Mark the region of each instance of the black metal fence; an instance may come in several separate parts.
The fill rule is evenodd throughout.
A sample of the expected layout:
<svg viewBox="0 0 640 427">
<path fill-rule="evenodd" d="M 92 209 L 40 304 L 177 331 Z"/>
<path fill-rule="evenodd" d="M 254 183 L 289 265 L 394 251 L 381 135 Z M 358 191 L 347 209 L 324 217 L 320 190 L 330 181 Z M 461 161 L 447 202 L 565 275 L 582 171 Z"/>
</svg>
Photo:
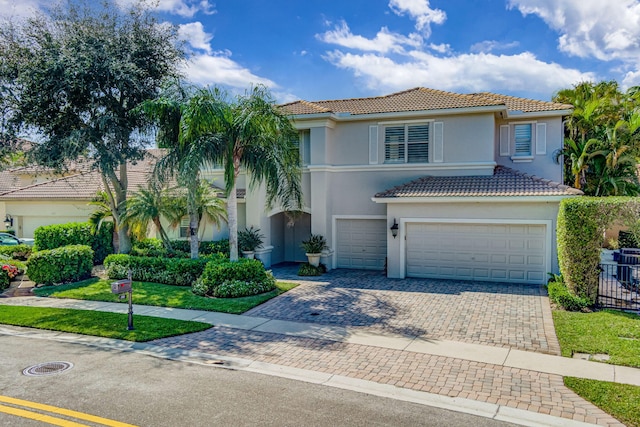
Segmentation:
<svg viewBox="0 0 640 427">
<path fill-rule="evenodd" d="M 625 253 L 623 249 L 615 261 L 608 262 L 604 262 L 600 264 L 601 269 L 597 304 L 599 308 L 609 308 L 634 311 L 640 311 L 640 251 L 633 253 Z"/>
</svg>

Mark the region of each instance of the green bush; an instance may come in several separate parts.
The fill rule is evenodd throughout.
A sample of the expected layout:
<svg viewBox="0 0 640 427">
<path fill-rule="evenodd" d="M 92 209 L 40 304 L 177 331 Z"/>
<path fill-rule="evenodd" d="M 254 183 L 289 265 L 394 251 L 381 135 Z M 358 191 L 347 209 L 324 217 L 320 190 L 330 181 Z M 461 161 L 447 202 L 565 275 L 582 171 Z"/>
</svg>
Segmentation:
<svg viewBox="0 0 640 427">
<path fill-rule="evenodd" d="M 0 291 L 7 289 L 10 286 L 11 278 L 8 271 L 4 269 L 0 270 Z"/>
<path fill-rule="evenodd" d="M 592 305 L 596 302 L 598 293 L 600 253 L 604 232 L 611 225 L 621 220 L 625 224 L 630 225 L 637 222 L 640 212 L 640 199 L 628 197 L 579 197 L 561 200 L 557 223 L 557 241 L 559 266 L 567 287 L 572 294 L 585 299 Z"/>
<path fill-rule="evenodd" d="M 224 239 L 217 241 L 203 241 L 199 243 L 199 253 L 203 255 L 208 255 L 212 254 L 221 253 L 226 254 L 228 257 L 229 251 L 229 243 L 228 239 Z M 189 240 L 171 240 L 171 245 L 173 250 L 183 252 L 189 255 L 190 251 L 190 244 Z"/>
<path fill-rule="evenodd" d="M 0 255 L 5 255 L 13 259 L 20 260 L 24 261 L 28 259 L 31 254 L 33 250 L 32 246 L 24 244 L 18 244 L 20 245 L 6 246 L 0 246 Z"/>
<path fill-rule="evenodd" d="M 298 272 L 298 276 L 320 276 L 326 272 L 326 267 L 322 263 L 317 267 L 313 266 L 308 263 L 304 263 L 300 265 Z"/>
<path fill-rule="evenodd" d="M 112 279 L 122 279 L 127 277 L 129 269 L 131 269 L 133 280 L 160 283 L 171 285 L 184 286 L 191 286 L 202 273 L 207 263 L 213 259 L 226 259 L 222 257 L 217 258 L 214 256 L 203 257 L 194 260 L 186 258 L 164 258 L 142 257 L 120 254 L 108 255 L 104 262 L 105 270 L 108 277 Z"/>
<path fill-rule="evenodd" d="M 558 282 L 549 282 L 547 286 L 549 297 L 552 301 L 563 308 L 568 311 L 580 311 L 592 305 L 588 299 L 579 297 L 574 295 L 569 291 L 564 283 Z"/>
<path fill-rule="evenodd" d="M 94 251 L 87 245 L 70 245 L 54 249 L 37 251 L 33 253 L 27 262 L 27 269 L 29 278 L 37 284 L 49 285 L 62 283 L 79 281 L 90 277 L 93 265 Z"/>
<path fill-rule="evenodd" d="M 72 245 L 86 245 L 91 247 L 94 252 L 94 264 L 101 264 L 107 255 L 113 253 L 112 241 L 113 231 L 113 223 L 109 222 L 103 222 L 98 232 L 94 235 L 92 225 L 87 222 L 82 223 L 75 223 L 57 224 L 38 227 L 34 232 L 35 246 L 37 250 L 47 250 Z"/>
<path fill-rule="evenodd" d="M 618 236 L 618 244 L 619 248 L 639 248 L 640 245 L 636 237 L 632 232 L 620 230 Z"/>
<path fill-rule="evenodd" d="M 192 288 L 193 292 L 198 295 L 218 297 L 229 297 L 253 295 L 275 289 L 275 280 L 270 272 L 265 271 L 263 264 L 259 260 L 242 258 L 235 262 L 227 261 L 223 261 L 211 262 L 207 264 L 201 276 L 196 282 Z"/>
<path fill-rule="evenodd" d="M 20 272 L 17 267 L 7 262 L 2 262 L 0 269 L 0 290 L 7 289 L 10 285 L 11 280 L 15 278 Z"/>
</svg>

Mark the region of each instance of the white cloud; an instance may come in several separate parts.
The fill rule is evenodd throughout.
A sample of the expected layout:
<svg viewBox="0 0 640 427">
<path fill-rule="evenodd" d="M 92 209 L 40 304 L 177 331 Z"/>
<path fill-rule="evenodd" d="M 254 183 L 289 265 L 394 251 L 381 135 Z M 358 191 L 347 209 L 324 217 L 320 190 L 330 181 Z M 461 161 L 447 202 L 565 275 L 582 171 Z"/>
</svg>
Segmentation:
<svg viewBox="0 0 640 427">
<path fill-rule="evenodd" d="M 273 88 L 278 87 L 273 81 L 256 75 L 230 58 L 231 52 L 217 52 L 212 55 L 205 54 L 192 56 L 186 66 L 184 71 L 188 80 L 195 84 L 208 85 L 222 85 L 234 88 L 246 89 L 253 84 L 262 84 L 268 87 Z"/>
<path fill-rule="evenodd" d="M 432 50 L 442 54 L 447 53 L 451 51 L 451 48 L 449 44 L 435 44 L 431 43 L 430 45 L 429 43 L 429 48 Z"/>
<path fill-rule="evenodd" d="M 0 0 L 0 17 L 7 18 L 23 18 L 33 16 L 36 11 L 40 10 L 40 6 L 45 2 L 42 0 L 23 0 L 19 1 L 11 0 Z"/>
<path fill-rule="evenodd" d="M 619 59 L 636 62 L 640 54 L 640 3 L 636 0 L 617 0 L 613 1 L 591 0 L 509 0 L 509 8 L 516 8 L 524 15 L 537 15 L 550 27 L 560 34 L 558 41 L 560 50 L 569 54 L 584 58 L 591 57 L 603 60 Z"/>
<path fill-rule="evenodd" d="M 192 17 L 198 13 L 211 14 L 215 13 L 214 6 L 207 0 L 160 0 L 157 2 L 149 0 L 145 0 L 146 6 L 159 11 L 177 15 L 188 18 Z M 116 0 L 119 5 L 124 8 L 129 7 L 138 2 L 140 0 Z"/>
<path fill-rule="evenodd" d="M 407 36 L 391 32 L 385 27 L 380 30 L 372 40 L 359 35 L 354 35 L 349 28 L 346 22 L 342 21 L 341 23 L 335 26 L 333 30 L 328 31 L 322 34 L 317 34 L 316 38 L 324 42 L 334 44 L 348 48 L 382 53 L 393 52 L 400 52 L 404 51 L 404 46 L 419 47 L 422 43 L 422 37 L 416 34 L 411 34 Z"/>
<path fill-rule="evenodd" d="M 194 48 L 204 50 L 205 52 L 210 54 L 212 50 L 210 43 L 214 36 L 209 33 L 206 33 L 201 22 L 194 22 L 178 26 L 178 34 L 180 38 L 190 44 Z"/>
<path fill-rule="evenodd" d="M 488 53 L 497 50 L 505 50 L 513 48 L 519 46 L 519 42 L 516 41 L 508 43 L 500 42 L 493 40 L 487 40 L 473 44 L 470 48 L 470 52 L 481 53 Z"/>
<path fill-rule="evenodd" d="M 446 13 L 439 9 L 431 9 L 429 0 L 390 0 L 389 5 L 393 12 L 401 16 L 407 13 L 416 21 L 415 27 L 424 34 L 424 36 L 428 38 L 431 33 L 431 24 L 442 24 L 446 19 Z"/>
<path fill-rule="evenodd" d="M 564 87 L 569 87 L 577 81 L 595 80 L 593 73 L 583 73 L 577 70 L 565 68 L 557 64 L 540 61 L 532 54 L 527 52 L 516 55 L 466 54 L 442 58 L 429 53 L 416 51 L 410 53 L 410 59 L 404 62 L 396 62 L 390 58 L 368 53 L 364 54 L 345 53 L 336 50 L 327 54 L 325 58 L 338 67 L 350 70 L 357 76 L 362 77 L 370 89 L 381 91 L 395 91 L 417 86 L 431 87 L 445 90 L 474 92 L 481 91 L 532 91 L 550 94 Z"/>
</svg>

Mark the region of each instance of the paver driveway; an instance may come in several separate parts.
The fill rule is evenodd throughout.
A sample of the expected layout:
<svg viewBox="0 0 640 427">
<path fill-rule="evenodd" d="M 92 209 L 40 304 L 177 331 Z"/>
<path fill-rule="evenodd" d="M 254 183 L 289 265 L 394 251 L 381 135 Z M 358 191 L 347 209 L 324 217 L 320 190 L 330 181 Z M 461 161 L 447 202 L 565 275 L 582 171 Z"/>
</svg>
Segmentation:
<svg viewBox="0 0 640 427">
<path fill-rule="evenodd" d="M 388 279 L 380 271 L 343 270 L 333 270 L 318 278 L 302 278 L 296 275 L 297 267 L 277 267 L 272 270 L 278 279 L 304 280 L 300 286 L 246 313 L 247 315 L 302 322 L 361 327 L 386 332 L 433 339 L 442 339 L 513 348 L 559 355 L 559 348 L 553 327 L 547 294 L 542 286 L 512 284 L 424 279 Z"/>
</svg>

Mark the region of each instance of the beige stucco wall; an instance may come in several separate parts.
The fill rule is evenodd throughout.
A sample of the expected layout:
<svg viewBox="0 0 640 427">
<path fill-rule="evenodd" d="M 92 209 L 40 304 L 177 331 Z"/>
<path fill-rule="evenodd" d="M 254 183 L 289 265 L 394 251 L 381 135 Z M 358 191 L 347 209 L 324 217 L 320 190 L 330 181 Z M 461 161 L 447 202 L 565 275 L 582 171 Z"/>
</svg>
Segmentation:
<svg viewBox="0 0 640 427">
<path fill-rule="evenodd" d="M 4 214 L 10 214 L 14 220 L 14 228 L 18 237 L 27 237 L 32 238 L 36 228 L 44 225 L 61 224 L 69 222 L 86 222 L 94 208 L 83 201 L 5 201 L 0 204 L 0 211 L 4 210 Z"/>
<path fill-rule="evenodd" d="M 550 272 L 558 272 L 556 238 L 556 225 L 559 206 L 559 201 L 537 202 L 497 202 L 471 202 L 427 203 L 391 203 L 387 205 L 387 220 L 390 227 L 394 219 L 401 225 L 398 237 L 394 239 L 389 232 L 387 243 L 388 263 L 388 276 L 394 278 L 402 277 L 401 259 L 402 233 L 404 229 L 403 221 L 410 219 L 421 218 L 437 219 L 486 220 L 508 223 L 509 220 L 524 221 L 530 220 L 537 221 L 550 221 L 551 233 L 549 245 L 551 251 L 550 256 Z"/>
</svg>

